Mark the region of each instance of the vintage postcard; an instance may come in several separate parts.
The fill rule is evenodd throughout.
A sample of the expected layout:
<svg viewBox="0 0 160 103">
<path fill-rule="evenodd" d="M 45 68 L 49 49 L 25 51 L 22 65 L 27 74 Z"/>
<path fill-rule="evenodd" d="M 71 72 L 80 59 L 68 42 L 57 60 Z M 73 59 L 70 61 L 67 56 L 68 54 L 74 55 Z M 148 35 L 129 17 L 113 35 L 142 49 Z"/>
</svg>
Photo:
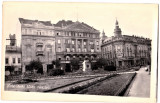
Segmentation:
<svg viewBox="0 0 160 103">
<path fill-rule="evenodd" d="M 3 100 L 34 100 L 57 101 L 69 101 L 112 102 L 117 103 L 121 102 L 144 103 L 155 103 L 157 94 L 157 46 L 158 24 L 158 4 L 125 4 L 103 3 L 98 3 L 58 2 L 3 2 L 3 15 L 2 52 L 2 79 L 1 92 Z"/>
</svg>

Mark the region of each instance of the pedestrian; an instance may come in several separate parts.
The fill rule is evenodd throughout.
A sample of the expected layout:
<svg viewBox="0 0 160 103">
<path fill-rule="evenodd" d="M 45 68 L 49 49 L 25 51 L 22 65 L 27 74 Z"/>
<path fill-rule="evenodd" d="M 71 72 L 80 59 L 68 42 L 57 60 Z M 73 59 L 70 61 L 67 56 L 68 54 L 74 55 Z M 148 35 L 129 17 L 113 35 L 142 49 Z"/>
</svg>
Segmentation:
<svg viewBox="0 0 160 103">
<path fill-rule="evenodd" d="M 148 64 L 148 68 L 149 76 L 151 71 L 151 66 L 149 65 Z"/>
</svg>

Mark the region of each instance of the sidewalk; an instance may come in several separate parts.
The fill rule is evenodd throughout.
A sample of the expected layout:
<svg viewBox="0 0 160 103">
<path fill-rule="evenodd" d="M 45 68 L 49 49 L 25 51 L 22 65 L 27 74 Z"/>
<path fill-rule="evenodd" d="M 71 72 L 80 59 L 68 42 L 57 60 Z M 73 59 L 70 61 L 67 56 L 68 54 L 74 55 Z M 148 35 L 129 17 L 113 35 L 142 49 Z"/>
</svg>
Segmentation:
<svg viewBox="0 0 160 103">
<path fill-rule="evenodd" d="M 142 67 L 138 72 L 137 70 L 137 74 L 134 80 L 129 88 L 129 89 L 126 95 L 130 97 L 148 97 L 149 99 L 150 95 L 150 76 L 147 70 L 146 72 L 144 67 Z"/>
</svg>

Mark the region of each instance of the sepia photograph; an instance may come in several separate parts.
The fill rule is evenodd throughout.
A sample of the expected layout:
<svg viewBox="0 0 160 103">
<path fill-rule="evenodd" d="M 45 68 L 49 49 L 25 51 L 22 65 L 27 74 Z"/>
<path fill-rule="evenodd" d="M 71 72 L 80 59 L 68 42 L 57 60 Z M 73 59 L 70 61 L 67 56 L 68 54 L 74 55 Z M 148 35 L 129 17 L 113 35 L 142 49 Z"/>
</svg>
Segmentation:
<svg viewBox="0 0 160 103">
<path fill-rule="evenodd" d="M 136 103 L 152 103 L 156 101 L 157 77 L 157 56 L 156 58 L 157 48 L 156 43 L 158 32 L 158 4 L 126 4 L 104 3 L 52 2 L 3 2 L 2 27 L 2 40 L 3 42 L 2 53 L 4 53 L 2 57 L 2 98 L 12 100 L 49 100 L 54 101 L 57 94 L 57 100 L 61 100 L 58 96 L 66 97 L 62 99 L 62 101 L 99 101 L 107 101 L 106 98 L 111 99 L 117 98 L 117 101 L 123 98 L 128 99 L 132 101 L 131 97 L 137 98 Z M 32 94 L 39 96 L 33 99 Z M 142 102 L 137 100 L 142 99 Z"/>
</svg>

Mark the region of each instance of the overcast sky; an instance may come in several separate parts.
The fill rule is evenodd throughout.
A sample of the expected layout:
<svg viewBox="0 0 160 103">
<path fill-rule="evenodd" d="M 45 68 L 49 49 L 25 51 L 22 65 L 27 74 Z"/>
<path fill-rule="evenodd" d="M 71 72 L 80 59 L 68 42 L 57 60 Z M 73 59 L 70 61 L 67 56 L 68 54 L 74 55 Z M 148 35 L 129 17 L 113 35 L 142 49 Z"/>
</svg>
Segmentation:
<svg viewBox="0 0 160 103">
<path fill-rule="evenodd" d="M 9 34 L 16 34 L 16 37 L 18 41 L 18 45 L 20 44 L 21 34 L 20 24 L 18 18 L 22 18 L 34 20 L 47 21 L 52 21 L 50 22 L 54 24 L 56 23 L 60 20 L 70 20 L 75 21 L 84 22 L 93 27 L 101 32 L 102 32 L 104 28 L 107 37 L 113 36 L 113 33 L 115 25 L 116 17 L 117 19 L 123 35 L 133 35 L 142 36 L 148 38 L 152 38 L 152 36 L 155 32 L 157 26 L 155 22 L 159 22 L 157 20 L 157 8 L 158 6 L 154 4 L 119 4 L 97 3 L 55 3 L 51 2 L 31 3 L 27 2 L 29 3 L 22 2 L 24 3 L 13 2 L 15 3 L 4 3 L 3 6 L 3 35 L 5 35 L 7 39 L 8 37 L 9 39 Z"/>
</svg>

